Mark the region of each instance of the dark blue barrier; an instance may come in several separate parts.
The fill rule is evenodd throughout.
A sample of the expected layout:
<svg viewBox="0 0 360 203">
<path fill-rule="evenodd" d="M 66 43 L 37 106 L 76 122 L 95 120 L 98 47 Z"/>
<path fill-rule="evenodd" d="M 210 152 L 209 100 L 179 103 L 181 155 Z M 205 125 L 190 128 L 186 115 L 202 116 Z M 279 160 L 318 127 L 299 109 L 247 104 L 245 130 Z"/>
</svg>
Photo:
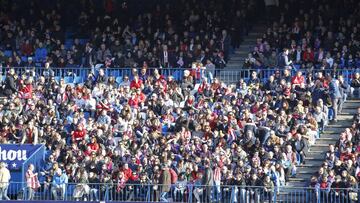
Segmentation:
<svg viewBox="0 0 360 203">
<path fill-rule="evenodd" d="M 62 194 L 60 198 L 56 199 L 54 195 L 54 191 L 51 187 L 47 190 L 45 190 L 42 182 L 42 187 L 36 191 L 34 197 L 30 202 L 57 202 L 61 200 L 61 202 L 76 202 L 80 201 L 85 202 L 161 202 L 204 202 L 249 203 L 272 202 L 303 203 L 307 202 L 316 203 L 356 203 L 359 192 L 358 188 L 343 188 L 321 189 L 318 187 L 313 188 L 307 187 L 295 187 L 281 186 L 275 187 L 224 185 L 216 185 L 210 186 L 194 185 L 190 182 L 184 182 L 180 181 L 179 183 L 169 186 L 169 191 L 163 194 L 162 185 L 156 184 L 126 184 L 119 187 L 117 183 L 111 184 L 107 184 L 101 183 L 97 184 L 79 183 L 69 183 L 65 185 L 66 189 L 65 194 Z M 17 200 L 21 202 L 28 202 L 24 199 L 23 190 L 17 194 L 8 196 L 13 200 Z M 22 184 L 20 183 L 11 183 L 8 190 L 10 194 L 13 189 Z M 55 192 L 59 192 L 57 189 Z"/>
<path fill-rule="evenodd" d="M 193 76 L 199 81 L 203 77 L 210 79 L 214 77 L 220 78 L 224 83 L 235 83 L 242 79 L 246 80 L 250 79 L 252 72 L 257 72 L 260 79 L 267 80 L 270 76 L 275 74 L 278 71 L 281 76 L 283 73 L 282 69 L 274 67 L 275 68 L 257 69 L 240 69 L 242 68 L 231 70 L 217 69 L 213 71 L 201 70 L 195 70 L 180 68 L 146 68 L 146 75 L 153 75 L 154 71 L 159 70 L 160 74 L 166 77 L 171 76 L 176 80 L 181 80 L 184 74 L 184 70 L 190 70 Z M 94 68 L 86 67 L 53 67 L 51 68 L 54 73 L 55 79 L 59 81 L 61 77 L 64 78 L 65 83 L 72 83 L 74 84 L 83 83 L 91 73 L 96 76 L 100 68 L 100 66 Z M 335 70 L 331 69 L 319 70 L 321 69 L 313 69 L 309 70 L 305 69 L 301 71 L 306 75 L 310 73 L 314 76 L 316 73 L 321 72 L 334 76 L 343 75 L 345 80 L 349 82 L 353 77 L 356 72 L 360 72 L 359 69 L 345 68 Z M 105 68 L 105 73 L 108 77 L 113 76 L 118 83 L 122 82 L 124 76 L 128 76 L 131 80 L 134 75 L 134 71 L 140 74 L 141 68 L 128 68 L 130 67 L 121 68 L 115 67 L 117 68 Z M 44 67 L 26 68 L 28 67 L 14 67 L 17 74 L 25 74 L 34 76 L 36 77 L 43 76 L 46 71 Z M 3 78 L 8 68 L 3 68 L 2 72 Z M 295 75 L 297 69 L 295 68 L 291 70 L 292 75 Z"/>
</svg>

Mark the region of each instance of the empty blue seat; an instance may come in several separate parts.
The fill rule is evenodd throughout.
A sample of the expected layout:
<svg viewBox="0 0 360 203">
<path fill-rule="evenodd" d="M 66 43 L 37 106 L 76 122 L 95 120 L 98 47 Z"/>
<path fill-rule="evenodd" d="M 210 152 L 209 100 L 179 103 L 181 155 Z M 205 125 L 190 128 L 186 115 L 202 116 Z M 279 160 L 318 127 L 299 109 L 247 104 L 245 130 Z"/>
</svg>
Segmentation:
<svg viewBox="0 0 360 203">
<path fill-rule="evenodd" d="M 83 78 L 79 76 L 77 76 L 76 78 L 75 76 L 73 83 L 78 84 L 84 83 L 83 82 Z"/>
<path fill-rule="evenodd" d="M 59 83 L 60 83 L 61 77 L 59 76 L 55 76 L 55 81 Z"/>
<path fill-rule="evenodd" d="M 122 77 L 116 77 L 116 81 L 119 85 L 122 81 Z"/>
<path fill-rule="evenodd" d="M 10 50 L 5 50 L 4 52 L 4 56 L 9 57 L 13 56 L 12 55 L 12 51 Z"/>
<path fill-rule="evenodd" d="M 89 40 L 90 39 L 79 39 L 80 46 L 81 45 L 82 45 L 86 44 Z"/>
<path fill-rule="evenodd" d="M 22 56 L 21 59 L 22 62 L 27 62 L 28 60 L 29 59 L 25 56 Z"/>
<path fill-rule="evenodd" d="M 182 71 L 177 70 L 175 71 L 174 71 L 172 75 L 174 77 L 174 81 L 175 79 L 177 81 L 182 79 Z"/>
<path fill-rule="evenodd" d="M 64 81 L 66 84 L 73 83 L 74 79 L 72 76 L 66 76 L 68 77 L 64 77 Z"/>
</svg>

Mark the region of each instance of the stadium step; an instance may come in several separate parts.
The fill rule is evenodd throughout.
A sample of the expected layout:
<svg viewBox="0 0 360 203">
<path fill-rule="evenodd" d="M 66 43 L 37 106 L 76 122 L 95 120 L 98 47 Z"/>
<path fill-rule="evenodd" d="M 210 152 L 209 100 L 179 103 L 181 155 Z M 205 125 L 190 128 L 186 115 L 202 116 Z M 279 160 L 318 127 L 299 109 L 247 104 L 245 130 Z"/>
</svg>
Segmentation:
<svg viewBox="0 0 360 203">
<path fill-rule="evenodd" d="M 248 56 L 248 54 L 253 48 L 256 44 L 257 39 L 262 37 L 262 35 L 266 32 L 267 26 L 263 23 L 259 23 L 255 25 L 254 25 L 248 34 L 243 40 L 239 48 L 235 50 L 233 54 L 230 54 L 230 59 L 227 64 L 225 70 L 237 70 L 241 69 L 244 63 L 244 59 Z M 233 81 L 234 77 L 230 82 L 228 77 L 224 76 L 220 76 L 219 79 L 227 83 L 235 82 L 239 81 L 237 77 L 235 81 Z"/>
<path fill-rule="evenodd" d="M 287 185 L 289 187 L 302 187 L 307 186 L 307 183 L 309 183 L 311 176 L 317 172 L 322 164 L 325 160 L 325 154 L 328 149 L 328 144 L 335 144 L 339 138 L 340 134 L 347 128 L 351 126 L 352 122 L 353 115 L 357 112 L 357 108 L 360 107 L 360 100 L 356 100 L 350 99 L 344 105 L 342 113 L 338 115 L 338 123 L 330 123 L 326 126 L 324 131 L 316 141 L 314 145 L 310 146 L 305 159 L 306 164 L 297 167 L 297 176 L 294 178 L 289 178 Z"/>
</svg>

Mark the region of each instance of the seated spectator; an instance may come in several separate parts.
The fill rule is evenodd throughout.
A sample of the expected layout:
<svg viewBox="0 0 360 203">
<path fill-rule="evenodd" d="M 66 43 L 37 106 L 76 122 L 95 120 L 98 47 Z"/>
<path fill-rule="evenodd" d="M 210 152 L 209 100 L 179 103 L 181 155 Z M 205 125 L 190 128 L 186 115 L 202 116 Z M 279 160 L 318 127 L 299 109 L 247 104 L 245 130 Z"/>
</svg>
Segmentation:
<svg viewBox="0 0 360 203">
<path fill-rule="evenodd" d="M 65 194 L 66 188 L 68 181 L 68 176 L 64 173 L 63 173 L 61 169 L 58 169 L 55 174 L 53 178 L 51 192 L 53 196 L 54 200 L 64 200 L 65 198 Z M 60 193 L 60 198 L 57 196 L 59 196 L 58 193 Z"/>
</svg>

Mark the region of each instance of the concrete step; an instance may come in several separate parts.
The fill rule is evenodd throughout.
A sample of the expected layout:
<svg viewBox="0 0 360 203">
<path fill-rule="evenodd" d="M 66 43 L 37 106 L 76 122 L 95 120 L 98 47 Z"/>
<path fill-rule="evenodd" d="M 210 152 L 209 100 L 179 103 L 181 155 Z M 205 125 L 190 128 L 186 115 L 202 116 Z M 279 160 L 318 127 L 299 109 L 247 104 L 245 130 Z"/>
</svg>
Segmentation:
<svg viewBox="0 0 360 203">
<path fill-rule="evenodd" d="M 338 123 L 332 123 L 328 126 L 326 126 L 325 131 L 321 135 L 319 139 L 317 139 L 314 145 L 310 146 L 309 150 L 305 159 L 306 164 L 302 166 L 298 166 L 297 174 L 296 178 L 290 178 L 288 184 L 287 182 L 287 187 L 300 187 L 307 186 L 306 184 L 308 183 L 312 175 L 316 173 L 321 166 L 325 160 L 325 154 L 328 149 L 328 144 L 335 144 L 339 137 L 342 132 L 352 124 L 352 117 L 357 111 L 358 106 L 360 106 L 360 100 L 348 100 L 344 105 L 343 112 L 338 115 Z M 288 192 L 284 192 L 284 196 L 289 195 L 292 193 Z M 306 202 L 304 201 L 298 201 L 301 202 Z"/>
<path fill-rule="evenodd" d="M 356 112 L 357 108 L 353 107 L 355 108 L 344 108 L 340 114 L 341 115 L 348 115 L 349 114 L 354 115 Z"/>
<path fill-rule="evenodd" d="M 360 105 L 359 101 L 354 100 L 350 100 L 350 101 L 345 103 L 343 106 L 343 108 L 355 108 L 356 109 L 360 107 Z"/>
<path fill-rule="evenodd" d="M 315 143 L 315 144 L 310 147 L 313 148 L 314 148 L 318 151 L 323 151 L 324 152 L 328 150 L 328 145 L 330 144 L 325 144 Z"/>
<path fill-rule="evenodd" d="M 315 143 L 316 144 L 311 147 L 316 147 L 317 144 L 324 144 L 328 145 L 331 144 L 335 144 L 337 140 L 338 139 L 328 138 L 319 138 L 321 139 L 317 139 Z"/>
<path fill-rule="evenodd" d="M 301 175 L 300 177 L 299 172 L 296 173 L 298 173 L 296 177 L 291 177 L 290 176 L 289 181 L 302 181 L 307 182 L 309 179 L 310 181 L 310 179 L 313 174 L 301 174 Z"/>
<path fill-rule="evenodd" d="M 247 51 L 243 51 L 239 49 L 235 51 L 234 55 L 237 55 L 246 54 L 247 56 L 248 52 Z"/>
</svg>

